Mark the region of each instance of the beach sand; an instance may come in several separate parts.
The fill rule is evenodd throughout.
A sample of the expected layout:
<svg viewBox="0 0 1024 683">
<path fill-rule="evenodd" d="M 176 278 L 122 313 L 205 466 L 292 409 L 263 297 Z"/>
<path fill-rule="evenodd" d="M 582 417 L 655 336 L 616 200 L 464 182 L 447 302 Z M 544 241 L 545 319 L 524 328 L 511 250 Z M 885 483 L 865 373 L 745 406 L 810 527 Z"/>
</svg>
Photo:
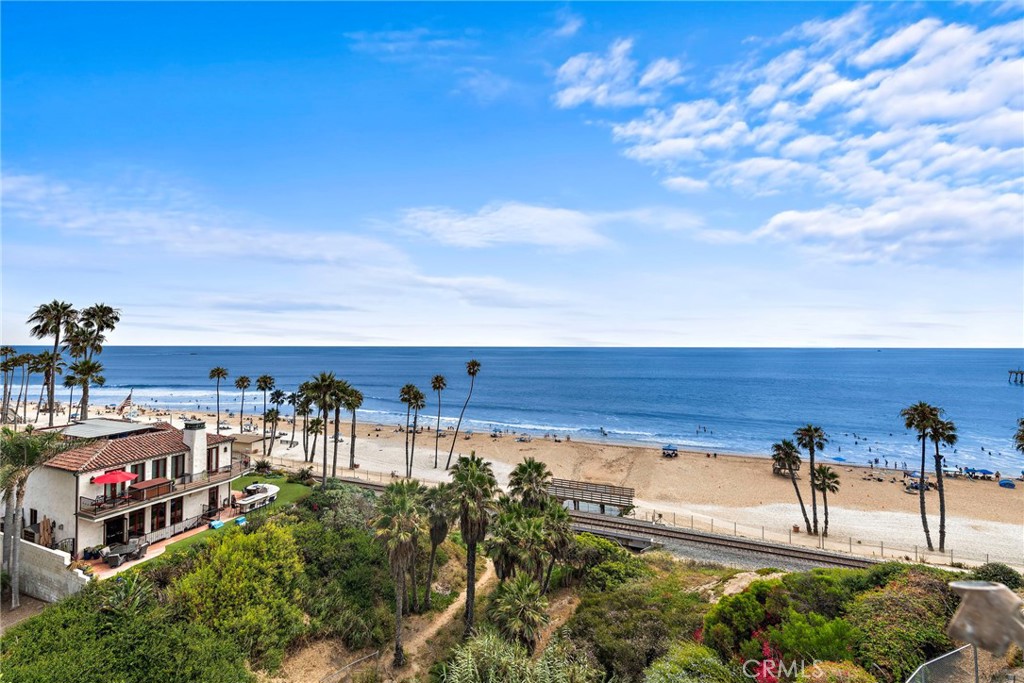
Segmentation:
<svg viewBox="0 0 1024 683">
<path fill-rule="evenodd" d="M 635 488 L 638 518 L 656 511 L 667 521 L 686 526 L 707 529 L 712 518 L 717 530 L 747 535 L 782 540 L 789 537 L 792 525 L 804 526 L 790 478 L 772 474 L 771 461 L 766 457 L 679 451 L 678 458 L 662 458 L 660 448 L 631 444 L 598 443 L 534 437 L 528 442 L 517 441 L 513 433 L 495 437 L 477 432 L 467 439 L 462 433 L 455 442 L 455 457 L 473 451 L 493 463 L 496 476 L 504 485 L 513 467 L 528 456 L 545 462 L 556 477 Z M 913 558 L 915 545 L 923 549 L 925 539 L 921 528 L 918 496 L 905 493 L 902 474 L 894 470 L 876 470 L 823 460 L 841 476 L 841 490 L 830 497 L 830 547 L 885 545 L 886 553 L 898 547 Z M 953 561 L 994 559 L 1024 566 L 1024 483 L 1013 489 L 1000 488 L 995 481 L 946 480 L 947 547 L 954 549 Z M 357 460 L 360 476 L 376 475 L 382 480 L 404 472 L 405 435 L 393 424 L 360 423 L 357 427 Z M 434 432 L 425 430 L 417 435 L 414 476 L 429 482 L 447 480 L 443 467 L 453 440 L 450 430 L 439 440 L 440 468 L 434 470 Z M 930 490 L 926 495 L 931 533 L 938 544 L 938 495 Z M 348 464 L 350 423 L 342 418 L 338 460 L 339 468 Z M 279 440 L 271 455 L 302 463 L 302 444 L 285 449 Z M 810 516 L 810 489 L 806 477 L 806 460 L 798 481 Z M 322 466 L 322 435 L 312 466 L 318 474 Z M 144 420 L 167 419 L 169 415 L 148 410 L 138 418 Z M 209 431 L 215 430 L 214 415 L 206 415 Z M 180 427 L 179 410 L 170 415 L 172 423 Z M 91 416 L 117 417 L 101 409 Z M 290 432 L 292 427 L 282 420 L 278 430 Z M 818 495 L 819 520 L 823 522 L 822 501 Z M 226 434 L 239 434 L 237 417 L 233 429 Z M 328 459 L 333 459 L 333 443 L 328 444 Z"/>
</svg>

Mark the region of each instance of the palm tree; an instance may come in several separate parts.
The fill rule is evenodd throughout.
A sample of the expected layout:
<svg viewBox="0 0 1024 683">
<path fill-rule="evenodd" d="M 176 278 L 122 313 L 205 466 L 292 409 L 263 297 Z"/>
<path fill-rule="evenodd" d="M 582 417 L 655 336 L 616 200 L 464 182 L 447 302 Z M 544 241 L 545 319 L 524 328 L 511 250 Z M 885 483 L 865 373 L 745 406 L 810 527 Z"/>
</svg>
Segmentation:
<svg viewBox="0 0 1024 683">
<path fill-rule="evenodd" d="M 469 391 L 458 420 L 450 449 L 450 451 L 446 465 L 446 471 L 450 466 L 455 444 L 458 436 L 464 414 L 472 394 L 475 382 L 475 376 L 479 373 L 481 366 L 479 362 L 472 358 L 466 365 L 467 373 L 470 378 L 470 386 Z"/>
<path fill-rule="evenodd" d="M 424 392 L 413 386 L 414 391 L 409 399 L 409 404 L 413 411 L 413 415 L 412 438 L 410 455 L 407 468 L 408 470 L 407 476 L 411 478 L 413 469 L 415 450 L 415 445 L 418 428 L 418 417 L 419 413 L 426 405 L 426 398 Z"/>
<path fill-rule="evenodd" d="M 280 417 L 280 408 L 285 402 L 286 395 L 284 391 L 279 389 L 274 389 L 270 394 L 269 400 L 276 408 L 268 411 L 267 416 L 272 420 L 271 425 L 271 429 L 270 446 L 268 450 L 268 455 L 271 455 L 275 444 L 278 426 L 278 422 Z"/>
<path fill-rule="evenodd" d="M 268 392 L 274 389 L 275 381 L 272 376 L 264 374 L 257 378 L 256 384 L 257 390 L 263 392 L 263 415 L 267 415 L 267 396 Z M 266 431 L 265 416 L 262 425 L 262 454 L 267 456 Z"/>
<path fill-rule="evenodd" d="M 357 389 L 350 387 L 348 392 L 343 396 L 342 405 L 345 409 L 351 413 L 350 452 L 349 469 L 355 469 L 356 422 L 356 410 L 361 407 L 364 398 L 362 393 Z"/>
<path fill-rule="evenodd" d="M 541 592 L 545 594 L 549 591 L 552 571 L 556 561 L 564 559 L 574 540 L 571 518 L 562 504 L 553 497 L 549 496 L 543 518 L 545 534 L 546 547 L 549 563 L 546 570 Z"/>
<path fill-rule="evenodd" d="M 334 384 L 332 391 L 332 405 L 334 412 L 334 436 L 332 471 L 332 477 L 337 477 L 337 472 L 338 446 L 341 440 L 340 433 L 340 417 L 346 395 L 351 391 L 351 387 L 348 382 L 342 379 L 337 379 Z"/>
<path fill-rule="evenodd" d="M 37 401 L 37 410 L 35 419 L 38 419 L 42 401 L 43 389 L 49 387 L 49 375 L 52 371 L 60 374 L 61 368 L 56 366 L 51 367 L 51 361 L 55 363 L 60 359 L 52 360 L 50 352 L 42 352 L 32 356 L 29 365 L 29 371 L 33 374 L 43 374 L 45 387 L 41 387 L 39 398 Z M 26 385 L 25 418 L 27 424 L 27 410 L 28 398 Z M 63 361 L 60 361 L 60 366 L 64 365 Z"/>
<path fill-rule="evenodd" d="M 62 333 L 73 326 L 78 318 L 78 311 L 69 303 L 55 300 L 49 303 L 40 305 L 30 317 L 27 322 L 33 325 L 29 333 L 35 338 L 42 339 L 49 336 L 54 336 L 53 355 L 55 359 L 59 354 L 60 341 Z M 55 389 L 53 379 L 56 373 L 52 373 L 48 387 L 48 403 L 49 417 L 48 426 L 54 426 L 54 399 Z"/>
<path fill-rule="evenodd" d="M 79 320 L 80 328 L 87 339 L 86 359 L 91 361 L 93 354 L 102 352 L 102 344 L 106 341 L 105 332 L 113 330 L 120 321 L 120 310 L 99 302 L 82 310 Z"/>
<path fill-rule="evenodd" d="M 829 518 L 827 497 L 828 493 L 837 493 L 840 486 L 840 479 L 838 473 L 827 465 L 818 465 L 815 476 L 816 486 L 823 496 L 824 518 L 823 536 L 828 537 Z"/>
<path fill-rule="evenodd" d="M 336 396 L 336 390 L 337 380 L 333 372 L 320 372 L 310 383 L 310 394 L 319 409 L 323 424 L 323 466 L 322 475 L 324 484 L 327 480 L 327 445 L 328 439 L 327 432 L 330 413 L 333 409 Z"/>
<path fill-rule="evenodd" d="M 318 417 L 316 417 L 308 421 L 308 429 L 313 435 L 310 451 L 310 454 L 308 462 L 312 462 L 316 452 L 316 443 L 320 431 L 324 429 L 324 420 Z"/>
<path fill-rule="evenodd" d="M 292 409 L 292 428 L 289 443 L 289 448 L 296 446 L 296 433 L 299 427 L 298 418 L 298 408 L 302 397 L 299 391 L 295 391 L 288 394 L 285 401 Z"/>
<path fill-rule="evenodd" d="M 467 584 L 465 622 L 465 637 L 472 635 L 474 627 L 475 587 L 475 568 L 477 544 L 485 539 L 489 522 L 494 509 L 494 498 L 498 485 L 490 463 L 484 461 L 472 452 L 470 456 L 459 458 L 451 474 L 454 494 L 459 504 L 460 529 L 463 540 L 467 546 Z"/>
<path fill-rule="evenodd" d="M 504 583 L 507 579 L 515 576 L 516 566 L 522 559 L 521 541 L 518 526 L 525 516 L 522 506 L 512 499 L 502 496 L 497 505 L 498 512 L 489 526 L 488 536 L 484 542 L 484 551 L 494 564 L 495 570 L 500 582 Z"/>
<path fill-rule="evenodd" d="M 4 528 L 12 539 L 9 558 L 12 597 L 11 608 L 16 610 L 20 605 L 20 544 L 18 540 L 23 523 L 23 509 L 28 479 L 35 470 L 57 455 L 83 445 L 81 440 L 65 440 L 60 432 L 15 431 L 4 428 L 0 441 L 0 490 L 14 490 L 14 515 L 10 525 Z"/>
<path fill-rule="evenodd" d="M 68 419 L 67 424 L 70 425 L 71 418 L 70 417 L 72 413 L 74 404 L 73 397 L 74 387 L 78 385 L 78 380 L 74 375 L 69 374 L 64 377 L 64 387 L 69 389 L 69 398 Z"/>
<path fill-rule="evenodd" d="M 549 621 L 547 613 L 548 603 L 546 598 L 542 595 L 540 585 L 524 572 L 497 589 L 494 600 L 488 608 L 489 616 L 504 638 L 522 644 L 532 657 L 542 629 Z"/>
<path fill-rule="evenodd" d="M 459 511 L 453 493 L 452 484 L 443 482 L 425 491 L 423 498 L 423 504 L 425 508 L 431 544 L 426 585 L 426 594 L 424 608 L 427 612 L 431 609 L 432 584 L 437 548 L 447 538 L 450 526 L 457 516 Z"/>
<path fill-rule="evenodd" d="M 928 550 L 934 550 L 928 525 L 925 497 L 926 443 L 932 422 L 939 417 L 938 409 L 925 402 L 919 402 L 901 410 L 900 414 L 904 419 L 906 428 L 918 431 L 918 439 L 921 443 L 921 459 L 919 487 L 920 512 Z"/>
<path fill-rule="evenodd" d="M 31 364 L 32 354 L 19 354 L 12 359 L 13 367 L 21 370 L 21 380 L 19 384 L 19 392 L 16 398 L 13 411 L 15 424 L 17 423 L 18 415 L 21 405 L 22 396 L 26 393 L 27 377 L 28 370 Z"/>
<path fill-rule="evenodd" d="M 80 403 L 80 420 L 88 420 L 89 394 L 89 389 L 91 385 L 101 386 L 105 385 L 105 377 L 101 374 L 104 369 L 100 362 L 93 360 L 80 359 L 70 365 L 69 370 L 77 379 L 78 384 L 82 389 L 82 397 Z"/>
<path fill-rule="evenodd" d="M 939 552 L 944 551 L 945 545 L 946 527 L 945 523 L 946 513 L 944 493 L 944 479 L 942 462 L 943 458 L 940 453 L 940 445 L 952 447 L 957 443 L 958 439 L 956 425 L 950 420 L 944 420 L 940 417 L 932 422 L 929 431 L 929 437 L 933 443 L 935 448 L 934 460 L 936 480 L 939 502 L 940 519 L 939 524 Z M 939 415 L 943 413 L 942 408 L 938 409 Z"/>
<path fill-rule="evenodd" d="M 1015 449 L 1024 454 L 1024 418 L 1019 418 L 1018 420 L 1017 429 L 1014 438 Z"/>
<path fill-rule="evenodd" d="M 437 393 L 438 397 L 438 407 L 437 420 L 435 434 L 435 453 L 434 468 L 438 468 L 438 444 L 440 433 L 440 425 L 442 392 L 447 386 L 446 379 L 442 374 L 436 374 L 431 381 L 431 389 Z"/>
<path fill-rule="evenodd" d="M 242 431 L 244 423 L 244 411 L 245 391 L 251 387 L 251 379 L 247 376 L 243 375 L 236 378 L 234 384 L 235 388 L 241 391 L 241 400 L 239 420 L 239 430 Z"/>
<path fill-rule="evenodd" d="M 8 411 L 10 404 L 10 398 L 13 386 L 13 375 L 15 366 L 12 359 L 17 355 L 16 349 L 8 345 L 0 346 L 0 372 L 3 376 L 3 384 L 2 405 L 0 405 L 0 424 L 5 424 L 8 417 Z"/>
<path fill-rule="evenodd" d="M 828 442 L 827 436 L 822 428 L 808 423 L 794 432 L 797 445 L 808 451 L 808 460 L 811 483 L 812 507 L 812 526 L 814 535 L 818 534 L 817 501 L 815 479 L 815 453 L 822 450 Z"/>
<path fill-rule="evenodd" d="M 805 521 L 807 534 L 813 533 L 811 522 L 807 514 L 796 478 L 796 471 L 801 463 L 799 452 L 795 444 L 791 440 L 786 439 L 772 445 L 771 453 L 774 464 L 780 469 L 788 472 L 796 494 L 802 515 Z"/>
<path fill-rule="evenodd" d="M 308 394 L 308 383 L 302 383 L 299 388 L 300 399 L 296 409 L 296 415 L 301 416 L 303 420 L 302 433 L 302 442 L 305 463 L 309 461 L 309 441 L 308 437 L 309 431 L 309 417 L 312 411 L 312 400 Z"/>
<path fill-rule="evenodd" d="M 228 378 L 228 370 L 220 366 L 218 366 L 211 369 L 209 373 L 209 379 L 216 380 L 216 418 L 217 422 L 216 433 L 220 435 L 220 381 Z"/>
<path fill-rule="evenodd" d="M 546 464 L 531 457 L 527 458 L 515 467 L 509 478 L 510 493 L 519 499 L 524 507 L 533 510 L 542 510 L 546 504 L 549 496 L 547 489 L 553 475 Z"/>
<path fill-rule="evenodd" d="M 395 617 L 396 621 L 394 667 L 402 667 L 405 661 L 402 643 L 402 619 L 406 574 L 414 556 L 414 549 L 417 535 L 421 532 L 424 522 L 422 504 L 406 482 L 396 482 L 389 485 L 381 496 L 377 505 L 378 515 L 374 522 L 375 534 L 385 545 L 395 587 Z"/>
<path fill-rule="evenodd" d="M 414 384 L 408 383 L 400 389 L 399 396 L 401 402 L 407 406 L 407 414 L 405 426 L 405 465 L 406 477 L 411 476 L 410 472 L 409 457 L 409 442 L 410 438 L 409 431 L 412 410 L 411 401 L 415 391 L 417 391 L 417 387 Z"/>
</svg>

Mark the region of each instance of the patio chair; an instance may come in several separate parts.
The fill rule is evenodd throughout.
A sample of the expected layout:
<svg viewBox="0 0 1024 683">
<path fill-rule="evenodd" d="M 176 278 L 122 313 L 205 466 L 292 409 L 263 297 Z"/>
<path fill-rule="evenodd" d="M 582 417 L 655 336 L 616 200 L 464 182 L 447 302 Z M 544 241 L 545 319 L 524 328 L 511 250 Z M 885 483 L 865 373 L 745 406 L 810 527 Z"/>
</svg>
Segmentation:
<svg viewBox="0 0 1024 683">
<path fill-rule="evenodd" d="M 121 565 L 125 562 L 125 555 L 108 554 L 105 556 L 105 560 L 108 565 L 113 568 L 119 567 Z"/>
</svg>

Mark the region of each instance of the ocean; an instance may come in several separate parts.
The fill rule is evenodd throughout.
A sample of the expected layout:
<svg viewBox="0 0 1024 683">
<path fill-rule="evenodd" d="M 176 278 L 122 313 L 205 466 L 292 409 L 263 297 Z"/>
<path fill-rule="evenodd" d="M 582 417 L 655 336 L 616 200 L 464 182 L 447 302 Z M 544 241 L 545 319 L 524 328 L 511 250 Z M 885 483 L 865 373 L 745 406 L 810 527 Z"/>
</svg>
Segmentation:
<svg viewBox="0 0 1024 683">
<path fill-rule="evenodd" d="M 822 426 L 830 436 L 824 458 L 854 463 L 906 461 L 911 467 L 921 451 L 914 434 L 906 432 L 898 411 L 921 400 L 942 407 L 958 427 L 960 440 L 955 449 L 946 449 L 948 463 L 956 466 L 989 468 L 1015 474 L 1024 468 L 1024 458 L 1013 450 L 1012 439 L 1018 417 L 1024 416 L 1024 385 L 1008 383 L 1007 370 L 1024 366 L 1024 351 L 1017 349 L 676 349 L 654 348 L 520 348 L 126 347 L 108 346 L 99 358 L 105 368 L 106 386 L 92 389 L 92 404 L 117 404 L 133 389 L 134 402 L 187 411 L 214 409 L 214 382 L 208 379 L 209 369 L 220 364 L 231 374 L 221 387 L 221 412 L 238 411 L 240 394 L 232 384 L 238 375 L 272 374 L 278 388 L 290 391 L 319 371 L 333 371 L 365 394 L 359 420 L 392 425 L 404 421 L 405 411 L 398 399 L 399 387 L 412 382 L 429 397 L 420 420 L 436 421 L 438 396 L 429 390 L 432 375 L 444 374 L 449 387 L 442 395 L 442 426 L 455 422 L 469 386 L 464 364 L 473 357 L 482 364 L 462 429 L 547 433 L 594 441 L 672 444 L 691 450 L 765 455 L 773 442 L 791 436 L 794 429 L 809 422 Z M 262 395 L 253 388 L 246 393 L 246 414 L 262 410 Z M 68 391 L 60 388 L 57 396 L 67 402 Z"/>
</svg>

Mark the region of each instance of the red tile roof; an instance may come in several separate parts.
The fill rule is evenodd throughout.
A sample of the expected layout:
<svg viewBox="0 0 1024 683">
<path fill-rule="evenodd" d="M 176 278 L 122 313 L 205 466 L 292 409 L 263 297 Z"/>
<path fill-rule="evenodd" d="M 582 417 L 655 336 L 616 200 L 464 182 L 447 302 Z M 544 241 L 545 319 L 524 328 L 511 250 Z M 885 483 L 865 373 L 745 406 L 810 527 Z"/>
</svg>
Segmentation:
<svg viewBox="0 0 1024 683">
<path fill-rule="evenodd" d="M 231 436 L 220 435 L 214 434 L 208 434 L 206 438 L 207 440 L 207 445 L 213 445 L 225 442 L 235 441 L 235 437 Z"/>
<path fill-rule="evenodd" d="M 49 461 L 48 466 L 73 472 L 81 472 L 120 467 L 142 460 L 186 453 L 188 449 L 182 439 L 183 432 L 166 423 L 154 423 L 154 427 L 159 430 L 120 438 L 96 440 L 81 447 L 65 452 Z M 207 444 L 211 445 L 232 440 L 230 436 L 207 435 Z"/>
</svg>

